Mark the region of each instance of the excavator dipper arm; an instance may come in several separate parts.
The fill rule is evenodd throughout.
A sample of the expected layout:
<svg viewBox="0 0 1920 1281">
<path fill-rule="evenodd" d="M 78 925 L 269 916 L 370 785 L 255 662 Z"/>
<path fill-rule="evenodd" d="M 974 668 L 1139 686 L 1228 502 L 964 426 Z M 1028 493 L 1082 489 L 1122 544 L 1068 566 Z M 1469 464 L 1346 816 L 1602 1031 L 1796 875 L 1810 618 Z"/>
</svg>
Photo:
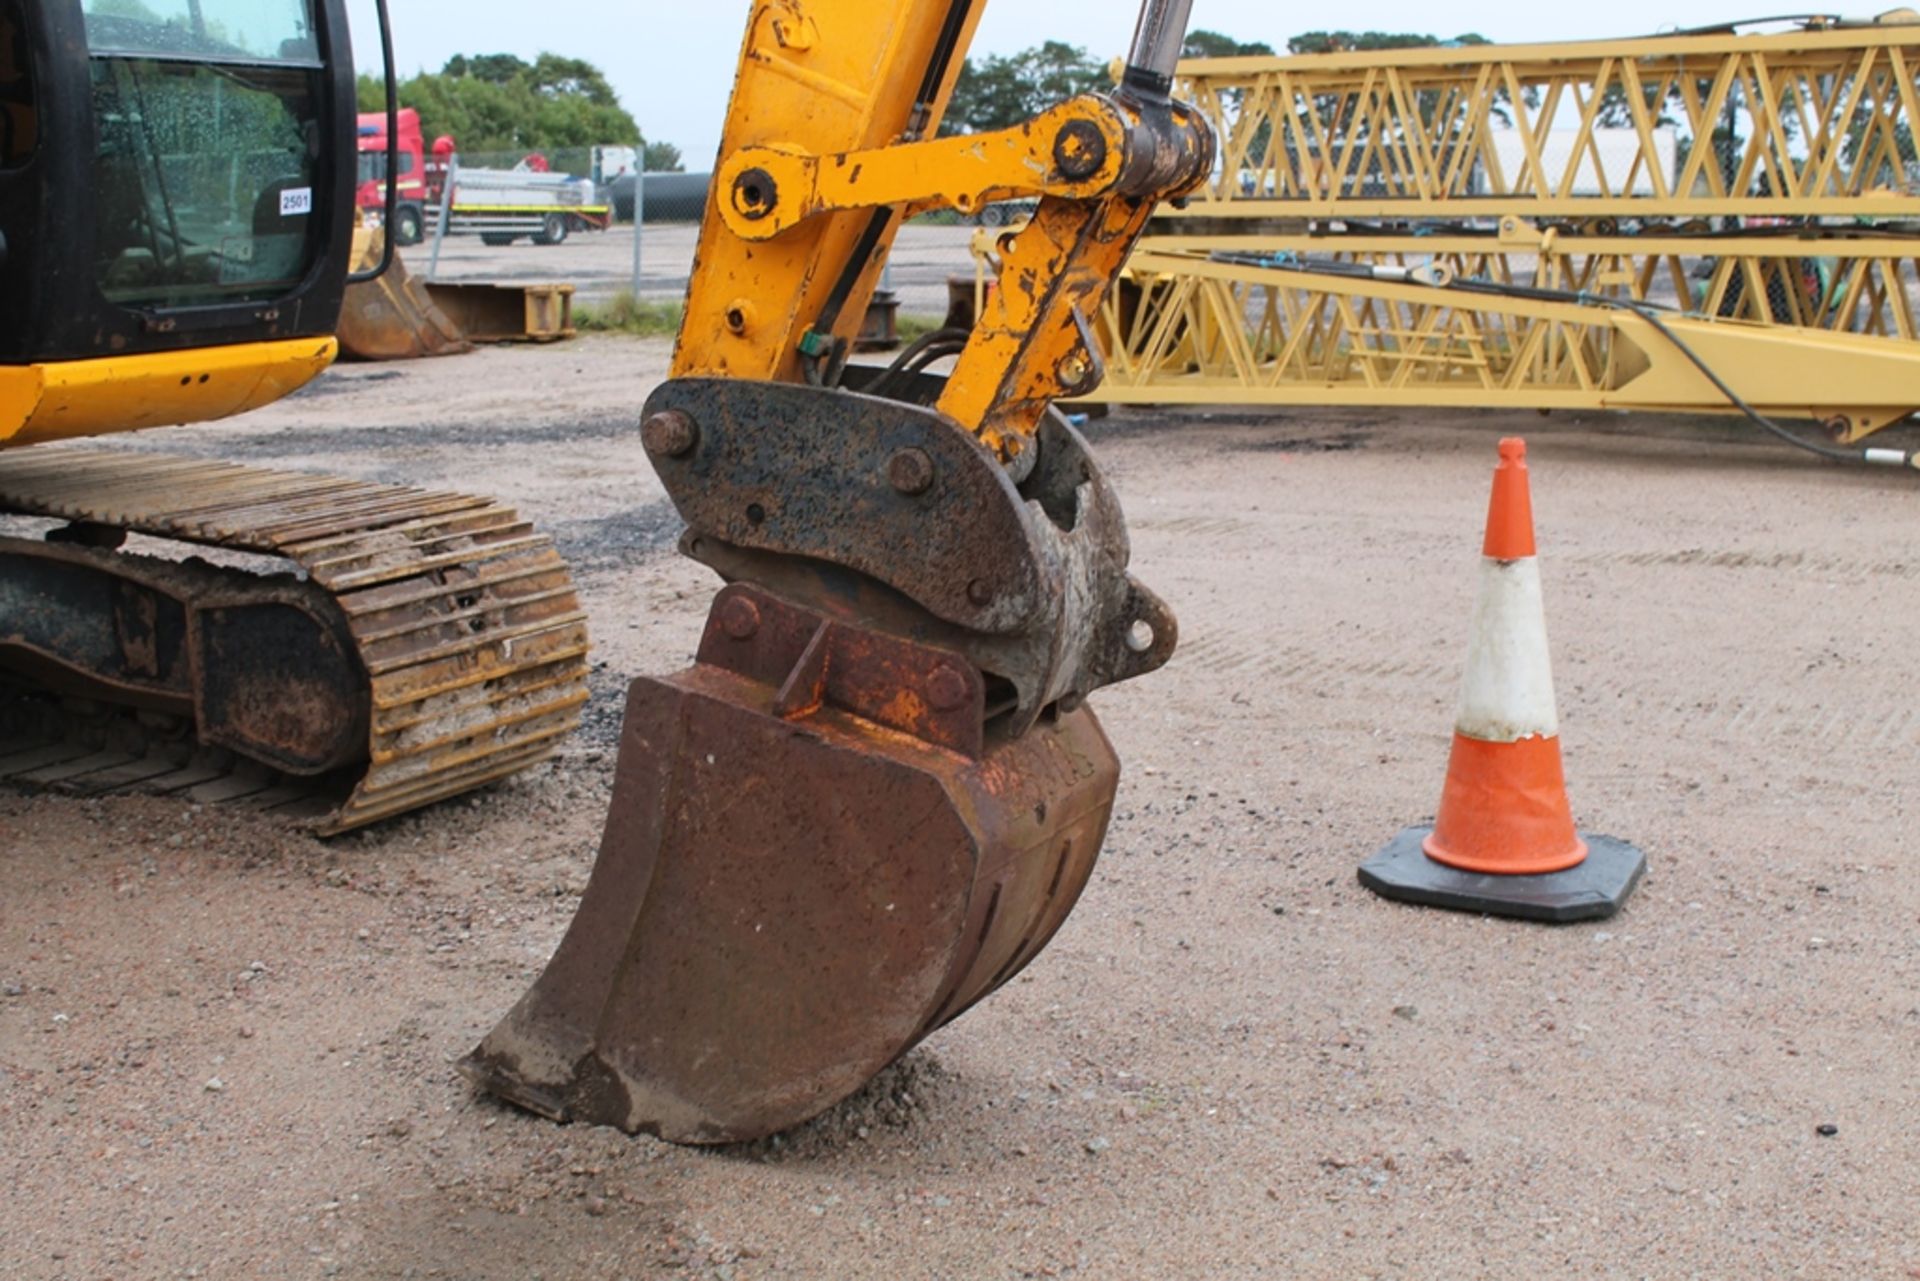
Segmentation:
<svg viewBox="0 0 1920 1281">
<path fill-rule="evenodd" d="M 1090 875 L 1117 789 L 1118 763 L 1084 700 L 1095 688 L 1160 667 L 1175 644 L 1171 611 L 1127 573 L 1128 543 L 1118 504 L 1081 439 L 1050 404 L 1099 381 L 1089 325 L 1154 207 L 1205 180 L 1214 152 L 1206 124 L 1165 94 L 1189 6 L 1147 0 L 1125 80 L 1112 95 L 1085 95 L 1002 133 L 932 138 L 982 3 L 762 0 L 751 19 L 672 374 L 644 407 L 641 442 L 688 527 L 680 547 L 730 583 L 715 599 L 694 667 L 670 677 L 636 679 L 629 694 L 608 829 L 579 914 L 544 975 L 465 1063 L 479 1084 L 536 1111 L 701 1143 L 747 1139 L 788 1127 L 830 1106 L 1027 964 L 1061 924 Z M 973 207 L 1008 194 L 1041 198 L 1030 225 L 1003 238 L 999 297 L 970 336 L 946 335 L 883 369 L 850 366 L 845 357 L 894 235 L 909 209 Z M 941 354 L 958 358 L 944 381 L 921 368 Z"/>
</svg>

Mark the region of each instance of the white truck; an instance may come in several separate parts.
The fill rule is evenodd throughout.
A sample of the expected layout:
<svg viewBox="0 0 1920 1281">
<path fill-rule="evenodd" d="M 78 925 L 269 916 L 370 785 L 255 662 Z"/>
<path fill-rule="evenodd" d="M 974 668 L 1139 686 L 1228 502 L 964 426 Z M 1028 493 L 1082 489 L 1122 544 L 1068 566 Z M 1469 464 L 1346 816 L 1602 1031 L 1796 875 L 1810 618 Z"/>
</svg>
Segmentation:
<svg viewBox="0 0 1920 1281">
<path fill-rule="evenodd" d="M 600 201 L 596 186 L 591 180 L 529 170 L 470 169 L 460 166 L 456 157 L 449 166 L 442 206 L 448 234 L 478 234 L 487 245 L 506 245 L 523 236 L 538 244 L 561 244 L 574 230 L 605 230 L 610 222 L 610 206 Z"/>
</svg>

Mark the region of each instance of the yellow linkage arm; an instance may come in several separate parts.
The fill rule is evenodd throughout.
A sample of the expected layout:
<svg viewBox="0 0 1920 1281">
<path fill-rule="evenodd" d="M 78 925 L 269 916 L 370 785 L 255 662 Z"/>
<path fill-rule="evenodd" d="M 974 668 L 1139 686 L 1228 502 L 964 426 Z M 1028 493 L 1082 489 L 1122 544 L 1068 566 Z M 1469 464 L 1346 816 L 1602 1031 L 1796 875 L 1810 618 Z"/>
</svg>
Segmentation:
<svg viewBox="0 0 1920 1281">
<path fill-rule="evenodd" d="M 1150 198 L 1095 203 L 1044 200 L 1026 227 L 1000 237 L 998 287 L 991 293 L 937 405 L 1008 461 L 1023 451 L 1054 398 L 1087 394 L 1100 384 L 1103 369 L 1091 325 L 1158 201 Z"/>
<path fill-rule="evenodd" d="M 1091 94 L 1062 104 L 1013 129 L 819 156 L 777 147 L 749 147 L 730 159 L 717 176 L 723 215 L 733 234 L 750 241 L 769 240 L 820 212 L 886 206 L 952 207 L 967 213 L 994 199 L 1046 194 L 1085 199 L 1098 196 L 1117 185 L 1131 121 L 1109 101 Z"/>
</svg>

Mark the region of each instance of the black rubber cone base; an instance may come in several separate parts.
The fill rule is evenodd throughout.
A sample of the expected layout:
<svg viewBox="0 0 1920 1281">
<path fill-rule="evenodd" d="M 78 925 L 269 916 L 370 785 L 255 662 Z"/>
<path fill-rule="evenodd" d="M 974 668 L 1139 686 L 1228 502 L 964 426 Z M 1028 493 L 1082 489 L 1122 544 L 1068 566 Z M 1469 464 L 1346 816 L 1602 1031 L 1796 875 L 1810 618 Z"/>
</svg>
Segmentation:
<svg viewBox="0 0 1920 1281">
<path fill-rule="evenodd" d="M 1459 870 L 1427 857 L 1421 841 L 1432 831 L 1431 825 L 1407 827 L 1358 869 L 1360 883 L 1387 898 L 1428 906 L 1561 923 L 1609 917 L 1619 910 L 1645 872 L 1645 855 L 1635 847 L 1614 838 L 1581 832 L 1590 852 L 1580 864 L 1560 872 L 1534 875 L 1489 875 Z"/>
</svg>

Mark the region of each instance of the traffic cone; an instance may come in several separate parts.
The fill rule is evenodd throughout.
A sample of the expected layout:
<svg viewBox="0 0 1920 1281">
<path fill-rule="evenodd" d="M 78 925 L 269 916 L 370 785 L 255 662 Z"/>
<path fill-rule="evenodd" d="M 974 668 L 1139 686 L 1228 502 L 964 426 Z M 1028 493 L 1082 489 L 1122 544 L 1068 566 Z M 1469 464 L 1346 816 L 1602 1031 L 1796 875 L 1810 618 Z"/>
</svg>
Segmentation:
<svg viewBox="0 0 1920 1281">
<path fill-rule="evenodd" d="M 1569 921 L 1609 916 L 1619 909 L 1645 870 L 1644 855 L 1616 838 L 1581 833 L 1575 828 L 1565 788 L 1523 440 L 1509 437 L 1500 444 L 1483 548 L 1482 579 L 1471 625 L 1467 666 L 1445 782 L 1435 823 L 1407 828 L 1358 870 L 1361 882 L 1385 897 L 1428 905 L 1550 921 Z"/>
</svg>

